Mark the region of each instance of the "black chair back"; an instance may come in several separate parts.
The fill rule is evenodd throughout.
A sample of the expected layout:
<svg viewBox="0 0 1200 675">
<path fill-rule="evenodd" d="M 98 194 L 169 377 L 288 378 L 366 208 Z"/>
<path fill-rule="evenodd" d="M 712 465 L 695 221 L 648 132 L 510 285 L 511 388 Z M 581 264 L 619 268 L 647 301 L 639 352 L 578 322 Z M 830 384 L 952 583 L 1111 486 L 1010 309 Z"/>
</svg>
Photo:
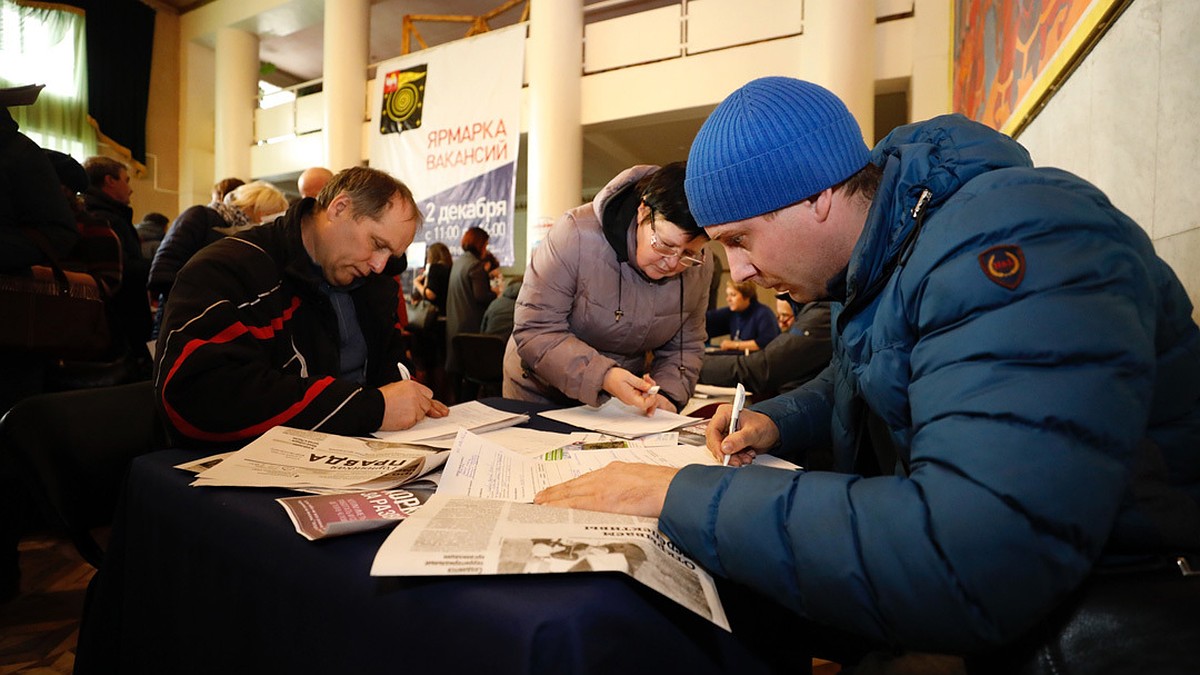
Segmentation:
<svg viewBox="0 0 1200 675">
<path fill-rule="evenodd" d="M 496 335 L 477 333 L 461 333 L 453 337 L 455 351 L 459 357 L 463 379 L 479 387 L 478 397 L 500 396 L 503 377 L 503 359 L 506 346 L 506 339 Z"/>
</svg>

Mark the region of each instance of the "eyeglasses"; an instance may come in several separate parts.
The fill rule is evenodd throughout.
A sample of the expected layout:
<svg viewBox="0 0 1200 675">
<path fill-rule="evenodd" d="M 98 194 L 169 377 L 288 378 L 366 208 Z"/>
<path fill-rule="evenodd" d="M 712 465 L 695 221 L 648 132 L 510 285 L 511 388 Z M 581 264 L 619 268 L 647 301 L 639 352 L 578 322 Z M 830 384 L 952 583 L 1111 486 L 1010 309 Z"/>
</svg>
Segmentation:
<svg viewBox="0 0 1200 675">
<path fill-rule="evenodd" d="M 656 253 L 667 259 L 672 258 L 677 258 L 680 264 L 686 267 L 701 265 L 705 262 L 706 256 L 703 247 L 695 255 L 681 249 L 663 244 L 657 237 L 656 227 L 654 222 L 655 212 L 651 208 L 650 213 L 650 246 Z"/>
</svg>

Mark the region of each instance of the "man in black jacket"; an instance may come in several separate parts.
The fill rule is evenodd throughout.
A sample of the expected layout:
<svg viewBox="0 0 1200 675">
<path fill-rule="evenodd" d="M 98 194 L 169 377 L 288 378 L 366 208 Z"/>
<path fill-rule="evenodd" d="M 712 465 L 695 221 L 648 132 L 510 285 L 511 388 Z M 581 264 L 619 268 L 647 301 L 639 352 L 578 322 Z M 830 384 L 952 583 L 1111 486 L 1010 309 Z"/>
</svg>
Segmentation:
<svg viewBox="0 0 1200 675">
<path fill-rule="evenodd" d="M 747 354 L 706 354 L 699 378 L 700 383 L 718 386 L 734 386 L 740 382 L 760 401 L 794 389 L 815 377 L 829 364 L 832 355 L 830 302 L 813 302 L 802 305 L 796 314 L 785 296 L 776 298 L 776 312 L 781 334 L 760 350 Z"/>
<path fill-rule="evenodd" d="M 146 286 L 151 262 L 143 256 L 140 238 L 132 221 L 130 173 L 123 163 L 109 157 L 93 156 L 83 163 L 90 185 L 84 193 L 84 203 L 89 214 L 107 223 L 121 242 L 123 264 L 121 285 L 110 301 L 113 313 L 113 326 L 117 332 L 114 343 L 123 343 L 126 355 L 136 363 L 142 380 L 149 376 L 149 355 L 145 342 L 151 338 L 152 318 Z"/>
<path fill-rule="evenodd" d="M 155 382 L 159 403 L 178 443 L 195 446 L 245 443 L 277 424 L 351 436 L 408 428 L 426 416 L 443 417 L 448 411 L 424 385 L 403 378 L 400 360 L 403 348 L 397 323 L 398 285 L 384 271 L 393 256 L 402 256 L 423 219 L 407 186 L 381 171 L 355 166 L 340 173 L 314 198 L 301 199 L 276 221 L 214 243 L 200 250 L 177 275 L 158 340 Z"/>
</svg>

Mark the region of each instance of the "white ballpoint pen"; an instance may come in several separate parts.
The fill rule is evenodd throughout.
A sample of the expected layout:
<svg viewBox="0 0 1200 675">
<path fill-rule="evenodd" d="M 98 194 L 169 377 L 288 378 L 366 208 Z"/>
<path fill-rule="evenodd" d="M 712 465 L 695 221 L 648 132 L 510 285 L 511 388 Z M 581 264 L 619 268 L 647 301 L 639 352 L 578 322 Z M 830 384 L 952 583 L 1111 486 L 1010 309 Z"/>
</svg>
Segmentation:
<svg viewBox="0 0 1200 675">
<path fill-rule="evenodd" d="M 739 418 L 745 404 L 745 389 L 742 383 L 739 382 L 736 389 L 730 423 L 729 430 L 729 435 L 737 431 Z M 725 454 L 722 461 L 723 466 L 728 466 L 730 454 Z"/>
</svg>

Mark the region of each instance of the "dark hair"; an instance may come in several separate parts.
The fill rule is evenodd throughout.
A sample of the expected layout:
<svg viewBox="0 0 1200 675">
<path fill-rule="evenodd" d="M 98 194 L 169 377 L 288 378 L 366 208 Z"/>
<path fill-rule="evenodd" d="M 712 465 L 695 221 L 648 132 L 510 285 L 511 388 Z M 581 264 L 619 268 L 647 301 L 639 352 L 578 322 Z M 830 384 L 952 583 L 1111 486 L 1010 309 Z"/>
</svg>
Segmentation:
<svg viewBox="0 0 1200 675">
<path fill-rule="evenodd" d="M 213 186 L 212 191 L 216 201 L 223 201 L 225 196 L 237 188 L 245 184 L 242 179 L 234 177 L 229 177 L 217 181 Z"/>
<path fill-rule="evenodd" d="M 449 267 L 453 264 L 452 256 L 448 246 L 441 242 L 433 242 L 428 247 L 426 253 L 426 264 L 440 264 Z"/>
<path fill-rule="evenodd" d="M 648 208 L 661 214 L 667 220 L 682 230 L 686 238 L 690 240 L 698 236 L 707 236 L 704 230 L 696 222 L 689 208 L 684 188 L 686 162 L 673 162 L 662 167 L 653 173 L 644 177 L 638 181 L 636 188 L 642 200 Z"/>
<path fill-rule="evenodd" d="M 83 166 L 87 174 L 90 185 L 96 187 L 103 187 L 105 177 L 111 176 L 115 180 L 120 180 L 120 171 L 128 169 L 125 164 L 109 157 L 101 156 L 93 156 L 85 160 Z"/>
<path fill-rule="evenodd" d="M 756 299 L 757 295 L 756 285 L 750 281 L 742 281 L 740 282 L 731 280 L 728 285 L 743 297 L 752 300 Z"/>
<path fill-rule="evenodd" d="M 82 165 L 68 154 L 45 148 L 44 152 L 50 161 L 62 185 L 66 187 L 73 193 L 79 193 L 87 190 L 89 183 L 88 175 Z"/>
<path fill-rule="evenodd" d="M 464 251 L 469 251 L 477 256 L 481 256 L 483 250 L 491 236 L 482 228 L 476 226 L 468 229 L 463 235 L 461 242 L 461 246 Z"/>
<path fill-rule="evenodd" d="M 316 197 L 317 203 L 321 210 L 327 209 L 334 199 L 344 192 L 350 200 L 353 216 L 377 219 L 386 211 L 394 196 L 398 195 L 412 206 L 418 227 L 423 223 L 423 216 L 416 204 L 411 191 L 405 184 L 383 171 L 367 167 L 352 167 L 337 173 L 322 189 Z"/>
<path fill-rule="evenodd" d="M 843 189 L 847 198 L 858 195 L 868 203 L 873 201 L 882 180 L 883 173 L 882 168 L 872 162 L 868 162 L 864 167 L 854 174 L 834 187 L 834 189 Z"/>
<path fill-rule="evenodd" d="M 158 225 L 162 227 L 166 227 L 170 220 L 163 214 L 156 212 L 149 212 L 143 217 L 142 222 L 145 223 L 150 223 Z"/>
</svg>

